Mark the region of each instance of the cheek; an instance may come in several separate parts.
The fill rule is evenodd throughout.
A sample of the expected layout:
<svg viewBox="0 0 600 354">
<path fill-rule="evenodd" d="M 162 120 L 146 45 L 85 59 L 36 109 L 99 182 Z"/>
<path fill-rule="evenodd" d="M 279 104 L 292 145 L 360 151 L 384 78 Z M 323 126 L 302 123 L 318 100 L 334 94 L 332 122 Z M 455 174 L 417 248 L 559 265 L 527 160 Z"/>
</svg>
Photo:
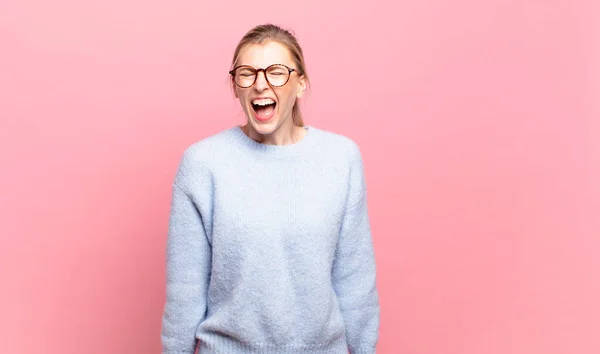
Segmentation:
<svg viewBox="0 0 600 354">
<path fill-rule="evenodd" d="M 245 92 L 241 90 L 237 89 L 235 92 L 235 95 L 243 106 L 244 105 L 247 101 L 247 97 L 249 95 Z"/>
<path fill-rule="evenodd" d="M 291 87 L 284 90 L 277 92 L 279 102 L 281 106 L 281 108 L 287 109 L 291 109 L 293 106 L 296 99 L 295 89 Z"/>
</svg>

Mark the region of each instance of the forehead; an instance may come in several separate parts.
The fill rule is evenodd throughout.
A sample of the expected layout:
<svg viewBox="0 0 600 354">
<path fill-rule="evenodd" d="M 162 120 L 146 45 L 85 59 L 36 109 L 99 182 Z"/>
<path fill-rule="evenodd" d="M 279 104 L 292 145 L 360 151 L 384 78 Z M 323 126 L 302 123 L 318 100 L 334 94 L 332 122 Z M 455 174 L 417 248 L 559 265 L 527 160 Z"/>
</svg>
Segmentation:
<svg viewBox="0 0 600 354">
<path fill-rule="evenodd" d="M 289 50 L 283 45 L 277 42 L 268 42 L 261 44 L 251 44 L 242 50 L 238 59 L 237 65 L 250 65 L 256 68 L 264 68 L 272 64 L 284 64 L 292 67 L 294 63 L 291 57 Z"/>
</svg>

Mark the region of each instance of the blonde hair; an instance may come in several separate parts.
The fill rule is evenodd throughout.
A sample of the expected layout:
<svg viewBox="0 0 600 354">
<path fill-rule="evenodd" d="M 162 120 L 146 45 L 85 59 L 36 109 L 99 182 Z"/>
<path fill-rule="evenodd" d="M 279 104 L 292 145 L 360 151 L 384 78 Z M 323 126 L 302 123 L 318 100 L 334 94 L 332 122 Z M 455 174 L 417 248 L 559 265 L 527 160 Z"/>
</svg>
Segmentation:
<svg viewBox="0 0 600 354">
<path fill-rule="evenodd" d="M 285 46 L 289 51 L 295 63 L 298 74 L 305 76 L 305 79 L 308 84 L 308 77 L 303 52 L 296 38 L 291 32 L 276 25 L 270 24 L 259 25 L 253 28 L 244 35 L 238 44 L 235 50 L 232 62 L 232 69 L 234 68 L 239 58 L 241 51 L 251 44 L 263 44 L 272 41 L 277 42 Z M 293 124 L 300 127 L 304 127 L 304 123 L 298 102 L 296 99 L 292 111 L 292 116 Z M 231 82 L 233 90 L 234 88 L 233 77 Z"/>
</svg>

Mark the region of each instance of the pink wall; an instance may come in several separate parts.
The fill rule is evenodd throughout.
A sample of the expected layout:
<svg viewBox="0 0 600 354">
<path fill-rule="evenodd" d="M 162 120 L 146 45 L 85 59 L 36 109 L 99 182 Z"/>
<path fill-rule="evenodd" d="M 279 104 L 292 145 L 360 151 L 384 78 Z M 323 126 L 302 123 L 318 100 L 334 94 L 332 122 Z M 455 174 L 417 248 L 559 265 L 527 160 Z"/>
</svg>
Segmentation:
<svg viewBox="0 0 600 354">
<path fill-rule="evenodd" d="M 248 2 L 127 0 L 77 1 L 0 0 L 0 233 L 1 237 L 0 346 L 1 353 L 159 353 L 160 318 L 164 299 L 164 247 L 172 177 L 183 148 L 198 139 L 243 121 L 243 114 L 225 83 L 235 42 L 252 26 L 269 20 L 295 29 L 304 48 L 314 86 L 305 106 L 306 123 L 348 135 L 360 144 L 365 158 L 382 305 L 379 353 L 460 354 L 588 354 L 600 352 L 600 54 L 599 1 L 535 0 L 514 1 L 438 0 L 349 3 L 345 1 L 286 1 L 263 6 Z"/>
</svg>

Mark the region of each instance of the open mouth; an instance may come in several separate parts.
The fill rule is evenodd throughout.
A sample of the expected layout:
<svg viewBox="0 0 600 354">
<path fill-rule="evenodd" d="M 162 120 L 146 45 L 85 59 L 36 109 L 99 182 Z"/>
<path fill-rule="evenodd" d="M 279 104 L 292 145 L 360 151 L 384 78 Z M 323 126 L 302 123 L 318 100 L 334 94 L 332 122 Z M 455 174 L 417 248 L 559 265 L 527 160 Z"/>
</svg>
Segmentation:
<svg viewBox="0 0 600 354">
<path fill-rule="evenodd" d="M 265 120 L 272 117 L 277 103 L 271 99 L 258 99 L 252 101 L 252 108 L 254 112 L 256 117 L 261 120 Z"/>
</svg>

